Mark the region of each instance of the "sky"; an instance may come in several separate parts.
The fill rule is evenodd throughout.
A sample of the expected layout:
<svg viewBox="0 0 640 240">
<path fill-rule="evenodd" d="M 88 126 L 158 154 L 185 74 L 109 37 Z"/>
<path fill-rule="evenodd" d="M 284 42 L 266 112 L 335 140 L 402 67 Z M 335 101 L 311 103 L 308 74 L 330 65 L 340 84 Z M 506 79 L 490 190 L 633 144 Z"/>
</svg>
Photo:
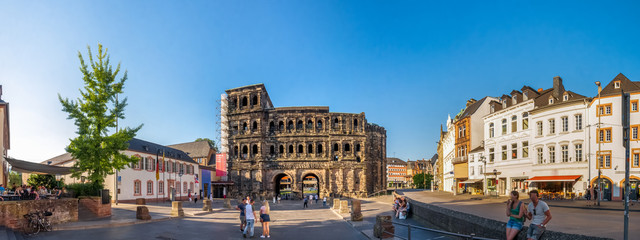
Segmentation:
<svg viewBox="0 0 640 240">
<path fill-rule="evenodd" d="M 296 106 L 329 106 L 332 112 L 366 113 L 367 121 L 387 128 L 387 156 L 411 160 L 429 158 L 435 153 L 441 124 L 461 110 L 469 98 L 480 99 L 485 96 L 500 96 L 527 85 L 535 89 L 552 87 L 553 76 L 562 76 L 566 89 L 588 96 L 596 95 L 595 80 L 607 83 L 621 72 L 633 81 L 640 81 L 640 16 L 637 12 L 639 2 L 581 1 L 561 3 L 554 1 L 205 1 L 0 1 L 0 83 L 3 87 L 2 100 L 10 103 L 11 157 L 40 162 L 63 153 L 77 129 L 62 110 L 58 96 L 76 99 L 83 84 L 79 68 L 78 51 L 87 57 L 87 45 L 96 51 L 99 42 L 108 48 L 112 63 L 121 63 L 129 78 L 124 89 L 129 104 L 119 125 L 133 127 L 144 124 L 136 137 L 161 144 L 189 142 L 201 137 L 218 139 L 217 114 L 220 96 L 227 89 L 263 82 L 275 107 Z"/>
</svg>

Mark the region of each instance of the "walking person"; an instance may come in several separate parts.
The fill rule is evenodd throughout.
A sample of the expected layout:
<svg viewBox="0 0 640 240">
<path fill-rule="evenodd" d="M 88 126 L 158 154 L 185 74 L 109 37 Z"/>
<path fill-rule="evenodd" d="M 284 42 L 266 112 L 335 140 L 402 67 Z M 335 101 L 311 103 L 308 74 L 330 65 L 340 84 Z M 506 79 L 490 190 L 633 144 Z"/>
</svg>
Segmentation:
<svg viewBox="0 0 640 240">
<path fill-rule="evenodd" d="M 506 228 L 506 240 L 513 240 L 517 235 L 523 227 L 524 222 L 525 218 L 526 207 L 524 203 L 519 200 L 519 193 L 516 191 L 511 191 L 510 198 L 507 202 L 506 214 L 509 218 Z"/>
<path fill-rule="evenodd" d="M 261 236 L 261 238 L 270 238 L 270 230 L 269 225 L 270 221 L 270 217 L 269 212 L 270 214 L 270 209 L 269 204 L 267 200 L 263 200 L 263 205 L 260 209 L 260 218 L 262 225 L 263 232 Z"/>
<path fill-rule="evenodd" d="M 188 197 L 190 203 L 192 200 L 191 190 L 188 191 Z"/>
<path fill-rule="evenodd" d="M 532 190 L 529 194 L 531 201 L 528 206 L 526 218 L 532 220 L 532 221 L 527 231 L 527 240 L 538 240 L 546 229 L 547 224 L 552 218 L 549 207 L 545 201 L 539 200 L 539 195 L 537 190 Z"/>
<path fill-rule="evenodd" d="M 593 188 L 593 204 L 594 206 L 598 203 L 597 202 L 599 195 L 599 190 L 597 185 L 594 185 Z"/>
<path fill-rule="evenodd" d="M 243 231 L 245 226 L 246 226 L 246 219 L 245 212 L 246 200 L 243 199 L 236 207 L 236 210 L 240 210 L 240 218 L 239 216 L 240 222 L 240 231 Z"/>
<path fill-rule="evenodd" d="M 243 232 L 243 237 L 246 238 L 247 234 L 248 232 L 249 234 L 251 239 L 253 237 L 254 233 L 254 226 L 256 218 L 253 208 L 254 200 L 249 200 L 249 204 L 245 205 L 246 224 L 245 228 Z"/>
<path fill-rule="evenodd" d="M 316 205 L 318 202 L 318 198 L 319 198 L 317 194 L 315 196 L 314 194 L 314 198 Z"/>
<path fill-rule="evenodd" d="M 307 199 L 305 196 L 304 201 L 303 209 L 306 208 L 308 208 L 308 197 Z"/>
<path fill-rule="evenodd" d="M 327 198 L 326 195 L 323 199 L 323 207 L 326 207 Z"/>
</svg>

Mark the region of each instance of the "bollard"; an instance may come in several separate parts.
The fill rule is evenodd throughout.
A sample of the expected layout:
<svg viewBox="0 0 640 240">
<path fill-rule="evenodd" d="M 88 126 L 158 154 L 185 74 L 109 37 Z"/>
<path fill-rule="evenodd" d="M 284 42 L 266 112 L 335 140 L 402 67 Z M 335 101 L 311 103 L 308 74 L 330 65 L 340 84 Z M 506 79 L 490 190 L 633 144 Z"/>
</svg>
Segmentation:
<svg viewBox="0 0 640 240">
<path fill-rule="evenodd" d="M 180 201 L 173 201 L 172 204 L 171 216 L 176 217 L 184 217 L 184 212 L 182 206 L 182 202 Z"/>
<path fill-rule="evenodd" d="M 339 212 L 342 213 L 349 213 L 349 205 L 347 200 L 344 200 L 340 201 L 340 208 Z"/>
<path fill-rule="evenodd" d="M 203 206 L 202 211 L 206 211 L 211 212 L 212 210 L 212 201 L 208 199 L 204 199 L 203 202 Z"/>
<path fill-rule="evenodd" d="M 338 199 L 333 199 L 333 204 L 332 208 L 335 210 L 339 210 L 340 208 L 340 200 Z"/>
<path fill-rule="evenodd" d="M 359 200 L 352 200 L 351 211 L 351 220 L 354 221 L 363 221 L 363 216 L 361 212 L 361 201 Z"/>
</svg>

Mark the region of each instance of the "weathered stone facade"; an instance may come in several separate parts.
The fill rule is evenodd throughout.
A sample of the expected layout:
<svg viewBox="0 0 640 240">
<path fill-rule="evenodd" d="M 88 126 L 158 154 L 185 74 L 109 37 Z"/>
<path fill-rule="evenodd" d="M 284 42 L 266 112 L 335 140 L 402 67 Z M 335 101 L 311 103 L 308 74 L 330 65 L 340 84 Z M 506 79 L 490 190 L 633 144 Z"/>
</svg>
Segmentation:
<svg viewBox="0 0 640 240">
<path fill-rule="evenodd" d="M 228 143 L 229 157 L 228 167 L 230 179 L 235 184 L 230 192 L 231 196 L 249 195 L 270 198 L 276 195 L 277 182 L 284 176 L 291 178 L 291 190 L 297 198 L 303 196 L 303 178 L 310 176 L 315 177 L 318 182 L 319 197 L 362 196 L 385 189 L 386 183 L 386 130 L 378 125 L 367 123 L 364 113 L 357 114 L 329 112 L 329 107 L 290 107 L 274 108 L 267 92 L 263 84 L 259 84 L 227 90 L 227 122 L 223 123 L 223 130 L 228 139 L 223 139 L 222 143 Z"/>
</svg>

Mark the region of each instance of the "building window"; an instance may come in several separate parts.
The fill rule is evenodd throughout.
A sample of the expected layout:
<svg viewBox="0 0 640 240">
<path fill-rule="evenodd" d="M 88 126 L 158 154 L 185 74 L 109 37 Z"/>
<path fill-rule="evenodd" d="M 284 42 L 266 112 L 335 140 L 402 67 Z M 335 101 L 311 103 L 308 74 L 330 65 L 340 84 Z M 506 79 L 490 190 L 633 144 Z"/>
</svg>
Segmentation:
<svg viewBox="0 0 640 240">
<path fill-rule="evenodd" d="M 553 97 L 550 97 L 548 101 L 549 104 L 553 104 L 554 102 L 554 101 Z"/>
<path fill-rule="evenodd" d="M 524 130 L 528 129 L 528 119 L 529 121 L 528 117 L 528 113 L 526 112 L 522 114 L 522 129 Z"/>
<path fill-rule="evenodd" d="M 507 132 L 507 121 L 506 119 L 502 119 L 502 135 L 505 135 Z"/>
<path fill-rule="evenodd" d="M 529 150 L 528 146 L 528 142 L 526 141 L 522 143 L 522 157 L 524 158 L 528 158 L 528 150 Z"/>
<path fill-rule="evenodd" d="M 597 116 L 608 116 L 612 115 L 612 105 L 610 102 L 609 104 L 605 104 L 599 105 L 597 107 Z"/>
<path fill-rule="evenodd" d="M 517 116 L 515 115 L 510 119 L 512 119 L 511 122 L 511 132 L 516 132 L 517 130 Z"/>
<path fill-rule="evenodd" d="M 620 88 L 621 84 L 621 82 L 619 81 L 615 81 L 614 84 L 614 88 L 616 89 Z"/>
<path fill-rule="evenodd" d="M 176 182 L 176 193 L 180 193 L 181 191 L 181 186 L 180 182 Z"/>
<path fill-rule="evenodd" d="M 537 121 L 539 122 L 536 122 L 537 128 L 537 136 L 542 136 L 543 134 L 543 123 L 541 121 Z"/>
<path fill-rule="evenodd" d="M 289 149 L 288 153 L 290 153 L 290 154 L 294 153 L 294 149 L 293 145 L 289 145 Z"/>
<path fill-rule="evenodd" d="M 543 162 L 543 149 L 541 148 L 537 148 L 537 156 L 538 164 L 542 164 Z"/>
<path fill-rule="evenodd" d="M 599 151 L 598 153 L 597 151 L 598 159 L 598 167 L 601 168 L 611 168 L 611 151 Z"/>
<path fill-rule="evenodd" d="M 575 124 L 576 130 L 582 130 L 583 127 L 582 116 L 581 114 L 577 114 L 576 116 L 575 114 Z"/>
<path fill-rule="evenodd" d="M 158 184 L 158 194 L 164 194 L 164 182 L 162 181 L 161 180 Z"/>
<path fill-rule="evenodd" d="M 147 195 L 153 195 L 153 182 L 151 181 L 147 181 Z"/>
<path fill-rule="evenodd" d="M 298 152 L 296 153 L 303 153 L 303 145 L 300 144 L 298 147 Z"/>
<path fill-rule="evenodd" d="M 568 101 L 569 99 L 569 94 L 567 93 L 566 92 L 563 96 L 563 101 Z"/>
<path fill-rule="evenodd" d="M 633 112 L 638 112 L 639 110 L 638 111 L 638 106 L 639 100 L 631 100 L 630 103 L 631 101 L 630 111 Z"/>
<path fill-rule="evenodd" d="M 339 144 L 335 143 L 333 146 L 333 151 L 335 152 L 339 151 Z"/>
<path fill-rule="evenodd" d="M 308 146 L 308 152 L 309 154 L 313 154 L 313 146 L 314 145 L 310 144 Z"/>
<path fill-rule="evenodd" d="M 495 158 L 494 155 L 494 148 L 490 148 L 489 151 L 489 162 L 493 162 Z"/>
<path fill-rule="evenodd" d="M 548 120 L 549 124 L 549 134 L 555 134 L 555 119 L 550 119 Z"/>
<path fill-rule="evenodd" d="M 507 158 L 507 146 L 505 145 L 503 146 L 502 147 L 502 160 L 506 160 Z"/>
<path fill-rule="evenodd" d="M 183 193 L 187 193 L 187 182 L 183 182 Z"/>
<path fill-rule="evenodd" d="M 611 128 L 601 128 L 603 129 L 598 129 L 598 138 L 597 140 L 598 142 L 609 143 L 612 141 L 612 132 Z"/>
<path fill-rule="evenodd" d="M 318 144 L 317 149 L 317 153 L 323 153 L 323 148 L 322 144 Z"/>
<path fill-rule="evenodd" d="M 633 149 L 632 152 L 632 167 L 640 167 L 640 149 Z"/>
<path fill-rule="evenodd" d="M 561 146 L 562 162 L 568 162 L 569 160 L 568 145 L 565 145 Z"/>
<path fill-rule="evenodd" d="M 491 105 L 490 109 L 491 113 L 494 113 L 495 111 L 495 106 L 493 105 Z"/>
<path fill-rule="evenodd" d="M 638 133 L 640 126 L 640 125 L 634 125 L 630 127 L 631 132 L 630 136 L 631 134 L 631 140 L 639 140 L 638 137 Z"/>
<path fill-rule="evenodd" d="M 494 137 L 494 123 L 490 123 L 489 126 L 489 137 L 492 138 Z"/>
<path fill-rule="evenodd" d="M 511 159 L 517 159 L 517 143 L 513 143 L 511 147 L 512 147 Z"/>
<path fill-rule="evenodd" d="M 191 181 L 189 184 L 189 191 L 193 193 L 194 185 L 193 181 L 192 183 Z"/>
<path fill-rule="evenodd" d="M 549 148 L 548 146 L 549 154 L 549 163 L 555 163 L 555 146 L 550 146 Z"/>
<path fill-rule="evenodd" d="M 134 195 L 141 195 L 141 181 L 139 180 L 135 180 L 134 183 Z"/>
<path fill-rule="evenodd" d="M 582 150 L 583 152 L 582 148 L 582 144 L 576 144 L 575 147 L 575 157 L 577 162 L 579 162 L 583 161 Z"/>
<path fill-rule="evenodd" d="M 568 123 L 568 117 L 564 116 L 566 117 L 561 117 L 562 125 L 562 132 L 568 132 L 569 128 Z"/>
</svg>

